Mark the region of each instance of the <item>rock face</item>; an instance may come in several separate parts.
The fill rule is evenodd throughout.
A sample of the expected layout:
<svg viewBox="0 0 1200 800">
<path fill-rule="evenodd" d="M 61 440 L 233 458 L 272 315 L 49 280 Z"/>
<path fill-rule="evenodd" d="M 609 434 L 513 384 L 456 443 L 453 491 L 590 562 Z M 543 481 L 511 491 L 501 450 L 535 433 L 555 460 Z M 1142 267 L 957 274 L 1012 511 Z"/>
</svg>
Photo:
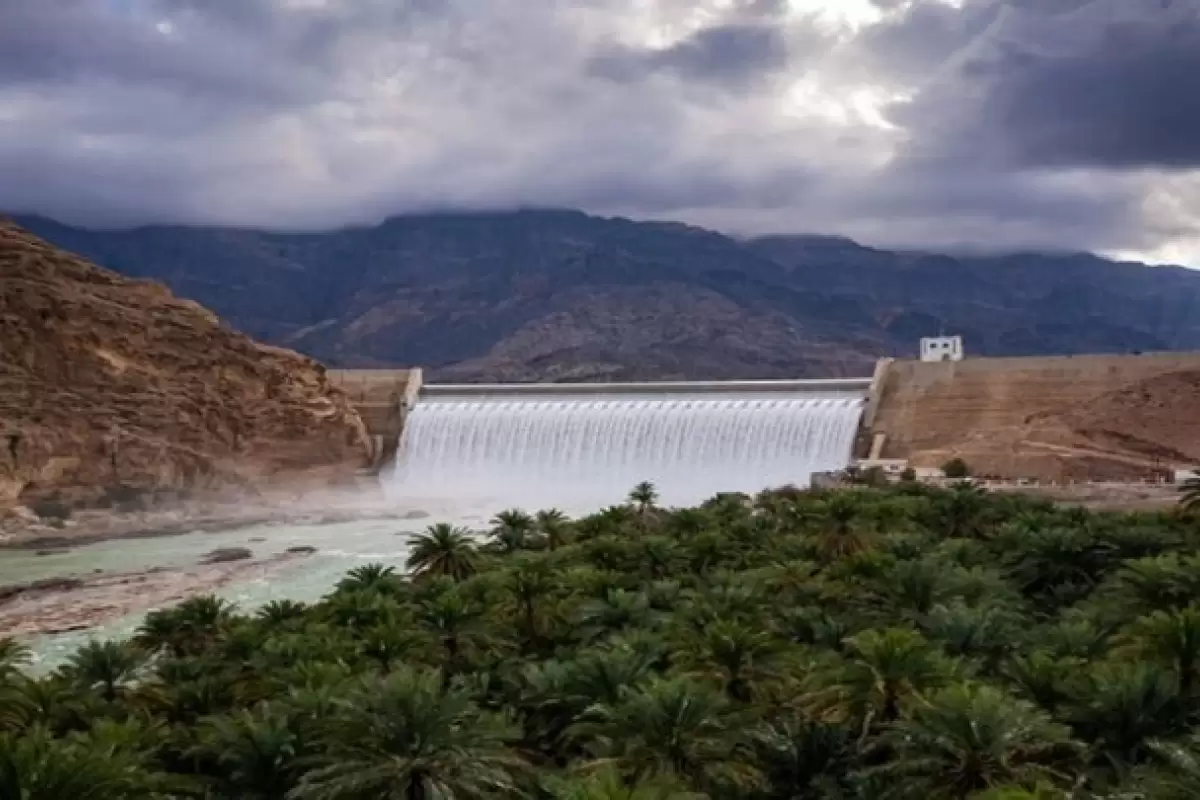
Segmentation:
<svg viewBox="0 0 1200 800">
<path fill-rule="evenodd" d="M 137 502 L 148 496 L 241 490 L 250 492 L 291 479 L 324 482 L 348 479 L 365 460 L 368 446 L 364 427 L 344 397 L 331 387 L 322 366 L 298 353 L 260 344 L 224 325 L 215 315 L 192 301 L 177 298 L 161 284 L 127 279 L 62 251 L 0 219 L 0 507 L 61 503 L 69 507 Z"/>
</svg>

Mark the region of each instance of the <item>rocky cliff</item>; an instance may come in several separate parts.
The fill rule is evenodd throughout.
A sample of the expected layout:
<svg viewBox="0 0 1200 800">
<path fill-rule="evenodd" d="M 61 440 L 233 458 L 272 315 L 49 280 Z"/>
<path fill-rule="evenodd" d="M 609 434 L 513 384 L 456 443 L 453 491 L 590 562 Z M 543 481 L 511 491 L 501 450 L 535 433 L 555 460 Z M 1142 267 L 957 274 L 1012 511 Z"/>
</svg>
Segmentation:
<svg viewBox="0 0 1200 800">
<path fill-rule="evenodd" d="M 260 344 L 224 325 L 214 314 L 192 301 L 179 299 L 161 284 L 124 278 L 51 246 L 13 224 L 0 219 L 0 509 L 54 500 L 76 507 L 217 490 L 257 491 L 268 485 L 300 478 L 324 482 L 348 479 L 367 457 L 367 435 L 357 415 L 329 382 L 321 365 L 298 353 Z"/>
</svg>

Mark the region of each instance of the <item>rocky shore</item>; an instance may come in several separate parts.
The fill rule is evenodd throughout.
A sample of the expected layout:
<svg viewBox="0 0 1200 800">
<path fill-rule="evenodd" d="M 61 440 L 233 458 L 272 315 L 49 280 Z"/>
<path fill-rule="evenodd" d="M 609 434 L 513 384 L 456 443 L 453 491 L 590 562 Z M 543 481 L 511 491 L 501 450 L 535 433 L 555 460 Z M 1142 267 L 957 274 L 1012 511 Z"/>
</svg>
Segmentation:
<svg viewBox="0 0 1200 800">
<path fill-rule="evenodd" d="M 78 511 L 66 520 L 42 520 L 31 513 L 0 515 L 0 550 L 57 550 L 112 540 L 148 538 L 196 533 L 215 533 L 259 525 L 280 524 L 315 525 L 374 519 L 421 519 L 430 515 L 423 510 L 399 508 L 383 499 L 378 491 L 363 491 L 296 498 L 197 504 L 129 513 L 101 510 Z"/>
<path fill-rule="evenodd" d="M 268 577 L 315 552 L 310 548 L 298 548 L 291 551 L 262 559 L 243 559 L 176 568 L 154 568 L 140 572 L 106 573 L 92 576 L 55 578 L 14 586 L 0 587 L 0 637 L 53 634 L 84 630 L 109 623 L 126 616 L 179 602 L 194 595 L 213 591 L 231 583 Z"/>
</svg>

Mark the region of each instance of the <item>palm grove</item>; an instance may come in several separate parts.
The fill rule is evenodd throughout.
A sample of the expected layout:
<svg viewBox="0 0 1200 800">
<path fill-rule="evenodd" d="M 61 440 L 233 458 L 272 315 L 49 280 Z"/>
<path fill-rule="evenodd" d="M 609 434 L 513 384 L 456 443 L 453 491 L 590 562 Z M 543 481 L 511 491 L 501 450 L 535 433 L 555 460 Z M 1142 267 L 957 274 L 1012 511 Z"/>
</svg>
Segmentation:
<svg viewBox="0 0 1200 800">
<path fill-rule="evenodd" d="M 694 509 L 659 509 L 652 485 L 637 486 L 628 504 L 573 521 L 555 511 L 502 513 L 486 543 L 464 530 L 438 524 L 412 539 L 407 576 L 381 565 L 360 566 L 315 605 L 276 601 L 247 616 L 209 596 L 150 614 L 132 641 L 88 643 L 54 674 L 34 679 L 19 669 L 27 653 L 11 641 L 0 647 L 0 798 L 89 800 L 126 797 L 672 800 L 676 798 L 1115 799 L 1200 798 L 1200 529 L 1188 511 L 1137 514 L 1091 513 L 1018 496 L 988 495 L 966 483 L 944 491 L 917 486 L 831 491 L 771 490 L 757 496 L 721 495 Z"/>
</svg>

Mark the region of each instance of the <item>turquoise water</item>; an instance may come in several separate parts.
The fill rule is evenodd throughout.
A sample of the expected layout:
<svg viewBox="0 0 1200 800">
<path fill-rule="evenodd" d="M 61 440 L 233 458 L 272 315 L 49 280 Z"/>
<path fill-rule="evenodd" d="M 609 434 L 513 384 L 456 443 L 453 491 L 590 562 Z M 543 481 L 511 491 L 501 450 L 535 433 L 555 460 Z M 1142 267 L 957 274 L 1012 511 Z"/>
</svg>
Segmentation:
<svg viewBox="0 0 1200 800">
<path fill-rule="evenodd" d="M 204 555 L 217 548 L 244 547 L 252 551 L 256 560 L 284 553 L 289 547 L 316 547 L 317 553 L 272 568 L 270 576 L 234 582 L 214 591 L 218 595 L 237 604 L 241 610 L 250 610 L 274 599 L 316 600 L 323 596 L 348 570 L 366 563 L 381 562 L 403 568 L 408 553 L 407 538 L 440 520 L 480 529 L 488 517 L 463 513 L 409 520 L 399 516 L 323 524 L 264 524 L 218 533 L 197 532 L 191 534 L 101 542 L 46 556 L 38 556 L 32 551 L 0 551 L 0 584 L 26 582 L 45 578 L 143 571 L 157 567 L 186 567 L 196 565 Z M 92 638 L 104 639 L 126 637 L 135 630 L 145 613 L 145 609 L 88 630 L 27 639 L 34 649 L 39 671 L 53 667 L 80 644 Z"/>
</svg>

